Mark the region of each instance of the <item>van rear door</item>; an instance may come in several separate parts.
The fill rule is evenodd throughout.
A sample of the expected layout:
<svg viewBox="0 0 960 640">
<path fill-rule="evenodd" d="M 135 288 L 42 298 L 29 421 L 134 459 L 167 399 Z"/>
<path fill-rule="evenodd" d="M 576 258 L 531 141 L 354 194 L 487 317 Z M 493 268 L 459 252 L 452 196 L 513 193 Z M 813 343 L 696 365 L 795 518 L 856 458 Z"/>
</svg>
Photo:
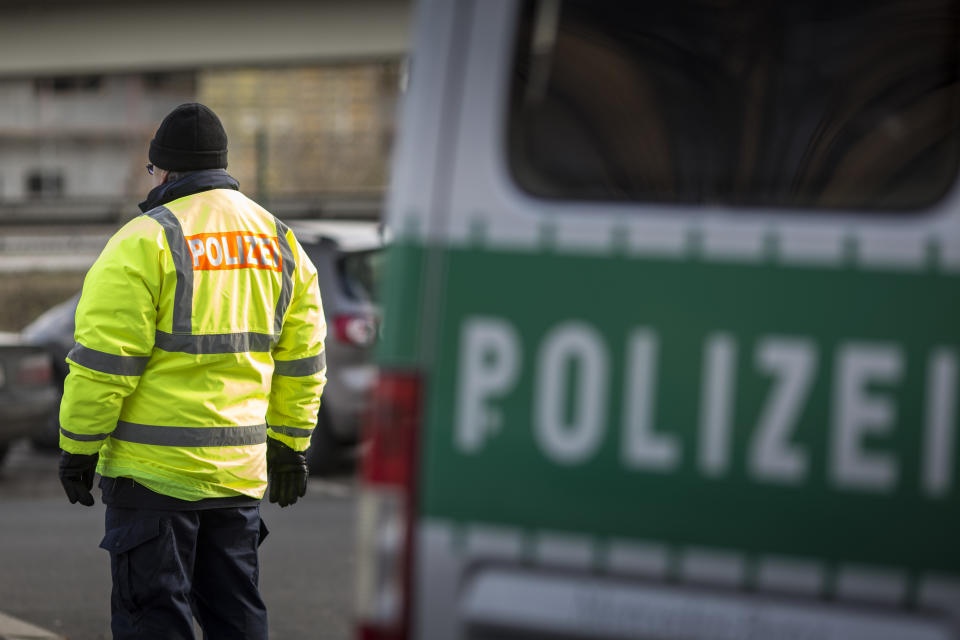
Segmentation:
<svg viewBox="0 0 960 640">
<path fill-rule="evenodd" d="M 389 216 L 397 239 L 390 251 L 382 365 L 417 372 L 422 400 L 413 483 L 412 638 L 960 638 L 960 507 L 957 488 L 957 389 L 960 364 L 960 200 L 954 185 L 960 156 L 956 1 L 889 1 L 852 5 L 808 1 L 742 4 L 484 0 L 422 3 L 420 28 Z M 437 99 L 418 114 L 409 109 L 427 94 Z M 417 157 L 417 132 L 426 132 L 426 158 Z"/>
</svg>

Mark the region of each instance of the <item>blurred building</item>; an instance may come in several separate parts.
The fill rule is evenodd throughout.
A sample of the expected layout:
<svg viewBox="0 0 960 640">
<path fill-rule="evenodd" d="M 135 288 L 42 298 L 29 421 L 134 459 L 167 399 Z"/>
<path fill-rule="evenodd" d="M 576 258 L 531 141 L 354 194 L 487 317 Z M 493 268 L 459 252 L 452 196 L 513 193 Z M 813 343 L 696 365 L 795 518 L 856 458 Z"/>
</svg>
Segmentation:
<svg viewBox="0 0 960 640">
<path fill-rule="evenodd" d="M 196 74 L 187 72 L 109 75 L 89 74 L 0 80 L 0 201 L 8 216 L 29 220 L 38 217 L 115 219 L 149 187 L 144 150 L 159 119 L 174 106 L 192 98 L 196 92 Z"/>
<path fill-rule="evenodd" d="M 247 193 L 294 216 L 314 215 L 331 206 L 363 212 L 378 200 L 386 184 L 386 168 L 394 127 L 394 110 L 399 89 L 399 60 L 273 68 L 221 69 L 191 72 L 60 76 L 31 79 L 0 80 L 0 205 L 13 217 L 26 220 L 37 217 L 113 220 L 136 211 L 130 209 L 149 189 L 146 149 L 159 120 L 176 105 L 197 99 L 219 113 L 230 138 L 229 168 Z"/>
<path fill-rule="evenodd" d="M 20 3 L 0 1 L 0 222 L 117 222 L 134 215 L 150 184 L 145 170 L 147 145 L 161 118 L 177 104 L 195 100 L 208 104 L 221 116 L 230 138 L 229 171 L 239 179 L 243 190 L 284 217 L 378 215 L 387 172 L 402 61 L 405 54 L 409 3 L 404 0 L 276 0 L 268 4 L 245 0 L 196 3 L 174 0 L 162 6 L 104 0 L 72 4 L 53 2 Z M 164 37 L 144 37 L 145 28 Z"/>
<path fill-rule="evenodd" d="M 380 197 L 386 185 L 389 153 L 393 138 L 400 71 L 400 61 L 384 61 L 291 67 L 212 70 L 197 74 L 197 98 L 219 114 L 230 137 L 230 170 L 248 194 L 270 206 L 277 214 L 291 216 L 318 215 L 325 207 L 361 213 Z"/>
</svg>

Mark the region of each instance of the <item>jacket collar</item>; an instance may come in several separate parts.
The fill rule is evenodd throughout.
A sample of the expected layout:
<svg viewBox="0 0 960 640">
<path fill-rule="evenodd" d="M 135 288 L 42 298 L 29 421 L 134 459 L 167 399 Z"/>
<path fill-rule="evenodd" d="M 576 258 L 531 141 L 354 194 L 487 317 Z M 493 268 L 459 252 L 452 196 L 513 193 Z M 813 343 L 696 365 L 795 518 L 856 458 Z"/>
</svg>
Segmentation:
<svg viewBox="0 0 960 640">
<path fill-rule="evenodd" d="M 186 196 L 205 191 L 216 189 L 239 189 L 239 183 L 223 169 L 209 169 L 189 173 L 178 180 L 160 185 L 149 192 L 147 199 L 139 204 L 141 211 L 145 213 L 157 207 Z"/>
</svg>

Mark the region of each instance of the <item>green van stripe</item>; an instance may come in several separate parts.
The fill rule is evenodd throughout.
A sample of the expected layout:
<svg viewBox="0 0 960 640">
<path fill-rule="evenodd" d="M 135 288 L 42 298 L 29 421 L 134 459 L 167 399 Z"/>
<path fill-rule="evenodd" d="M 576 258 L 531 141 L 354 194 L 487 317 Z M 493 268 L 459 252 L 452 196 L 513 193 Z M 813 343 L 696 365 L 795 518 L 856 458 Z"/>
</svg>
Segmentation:
<svg viewBox="0 0 960 640">
<path fill-rule="evenodd" d="M 168 352 L 179 352 L 191 354 L 217 354 L 259 352 L 270 352 L 279 337 L 275 335 L 251 332 L 199 335 L 187 335 L 173 334 L 157 330 L 155 336 L 155 347 Z"/>
<path fill-rule="evenodd" d="M 262 444 L 266 442 L 267 424 L 243 426 L 213 427 L 192 427 L 149 425 L 118 421 L 117 426 L 111 436 L 115 439 L 133 443 L 164 446 L 197 447 L 240 446 Z"/>
<path fill-rule="evenodd" d="M 295 360 L 283 361 L 275 361 L 274 374 L 290 377 L 300 377 L 312 375 L 326 369 L 325 351 L 315 356 Z"/>
<path fill-rule="evenodd" d="M 276 433 L 293 437 L 309 437 L 312 435 L 313 429 L 298 428 L 286 426 L 269 425 L 269 429 Z"/>
<path fill-rule="evenodd" d="M 288 227 L 278 219 L 275 218 L 278 242 L 282 260 L 282 280 L 281 291 L 276 305 L 274 321 L 274 332 L 280 334 L 284 317 L 292 296 L 293 282 L 294 258 L 293 253 L 287 238 Z"/>
<path fill-rule="evenodd" d="M 116 375 L 135 376 L 141 375 L 150 360 L 150 356 L 119 356 L 86 347 L 80 344 L 76 344 L 67 355 L 72 361 L 89 369 L 104 373 Z"/>
<path fill-rule="evenodd" d="M 84 442 L 88 442 L 104 440 L 111 435 L 110 433 L 88 434 L 78 434 L 67 430 L 62 427 L 61 426 L 60 431 L 64 436 L 73 440 Z"/>
<path fill-rule="evenodd" d="M 177 280 L 175 292 L 172 319 L 172 328 L 174 333 L 182 332 L 187 333 L 192 332 L 192 307 L 194 291 L 194 277 L 192 259 L 179 221 L 173 213 L 165 207 L 161 206 L 146 213 L 163 227 L 168 245 L 174 262 Z"/>
</svg>

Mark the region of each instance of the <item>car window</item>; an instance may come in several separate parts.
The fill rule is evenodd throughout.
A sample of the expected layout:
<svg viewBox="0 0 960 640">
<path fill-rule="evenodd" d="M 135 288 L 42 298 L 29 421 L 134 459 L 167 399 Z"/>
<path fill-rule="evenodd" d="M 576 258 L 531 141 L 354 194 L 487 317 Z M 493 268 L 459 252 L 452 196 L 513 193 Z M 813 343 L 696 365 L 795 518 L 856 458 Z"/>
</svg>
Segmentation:
<svg viewBox="0 0 960 640">
<path fill-rule="evenodd" d="M 612 0 L 527 0 L 518 31 L 507 136 L 509 163 L 518 186 L 536 196 L 553 199 L 622 200 L 730 205 L 917 211 L 937 202 L 954 182 L 960 157 L 958 69 L 958 2 L 954 0 L 878 0 L 863 3 L 828 0 L 627 2 Z"/>
<path fill-rule="evenodd" d="M 347 252 L 342 254 L 337 261 L 339 275 L 344 292 L 349 298 L 360 301 L 374 302 L 378 301 L 379 284 L 384 256 L 380 250 L 367 250 L 365 251 Z"/>
</svg>

